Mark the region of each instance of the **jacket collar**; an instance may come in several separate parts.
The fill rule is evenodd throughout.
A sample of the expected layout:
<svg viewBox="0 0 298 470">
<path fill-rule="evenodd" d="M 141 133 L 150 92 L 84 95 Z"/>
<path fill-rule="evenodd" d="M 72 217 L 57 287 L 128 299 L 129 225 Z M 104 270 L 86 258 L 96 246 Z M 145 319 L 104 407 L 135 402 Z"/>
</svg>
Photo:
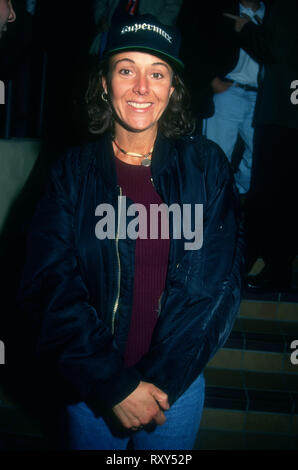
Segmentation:
<svg viewBox="0 0 298 470">
<path fill-rule="evenodd" d="M 158 132 L 153 152 L 152 157 L 151 171 L 153 178 L 157 177 L 162 173 L 169 169 L 175 155 L 174 148 L 175 146 L 174 141 L 162 135 L 162 134 L 159 130 Z"/>
<path fill-rule="evenodd" d="M 101 136 L 97 142 L 96 153 L 96 163 L 95 163 L 97 172 L 104 180 L 107 186 L 115 189 L 117 186 L 117 177 L 115 161 L 112 144 L 112 137 L 110 131 Z M 174 144 L 171 140 L 163 136 L 159 130 L 158 132 L 152 156 L 151 172 L 153 179 L 157 177 L 169 167 L 171 161 L 174 156 L 174 152 L 172 152 Z"/>
</svg>

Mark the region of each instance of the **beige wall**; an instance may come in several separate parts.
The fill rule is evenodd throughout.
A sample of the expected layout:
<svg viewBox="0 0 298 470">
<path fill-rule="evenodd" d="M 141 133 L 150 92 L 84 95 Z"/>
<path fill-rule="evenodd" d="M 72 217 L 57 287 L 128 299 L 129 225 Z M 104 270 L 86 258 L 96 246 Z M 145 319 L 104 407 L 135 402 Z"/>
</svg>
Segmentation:
<svg viewBox="0 0 298 470">
<path fill-rule="evenodd" d="M 0 142 L 0 233 L 1 231 L 5 220 L 9 212 L 11 206 L 13 202 L 22 189 L 29 176 L 31 171 L 38 156 L 40 148 L 40 141 L 28 139 L 8 139 L 10 140 L 1 139 Z"/>
</svg>

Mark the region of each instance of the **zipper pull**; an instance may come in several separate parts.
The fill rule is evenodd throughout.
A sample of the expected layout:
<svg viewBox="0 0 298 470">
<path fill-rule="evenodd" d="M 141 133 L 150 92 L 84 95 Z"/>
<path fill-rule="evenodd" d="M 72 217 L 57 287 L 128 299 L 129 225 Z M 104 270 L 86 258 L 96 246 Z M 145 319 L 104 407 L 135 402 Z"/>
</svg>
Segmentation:
<svg viewBox="0 0 298 470">
<path fill-rule="evenodd" d="M 120 297 L 121 277 L 121 267 L 119 251 L 119 233 L 121 206 L 121 198 L 120 200 L 120 206 L 118 214 L 117 232 L 116 235 L 115 244 L 117 263 L 118 267 L 117 278 L 117 288 L 116 297 L 113 309 L 112 316 L 112 334 L 114 334 L 115 328 L 115 319 L 119 304 Z M 117 185 L 119 192 L 119 196 L 121 197 L 122 195 L 122 188 L 118 185 Z"/>
</svg>

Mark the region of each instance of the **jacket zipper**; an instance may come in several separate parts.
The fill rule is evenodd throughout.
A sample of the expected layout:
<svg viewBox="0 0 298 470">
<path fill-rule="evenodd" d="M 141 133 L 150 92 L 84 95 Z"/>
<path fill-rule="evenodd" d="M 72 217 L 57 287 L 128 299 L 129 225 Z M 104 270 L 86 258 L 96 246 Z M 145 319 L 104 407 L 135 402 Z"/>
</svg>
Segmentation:
<svg viewBox="0 0 298 470">
<path fill-rule="evenodd" d="M 122 188 L 120 187 L 119 186 L 120 205 L 119 203 L 117 230 L 115 242 L 118 268 L 117 292 L 116 298 L 113 309 L 112 320 L 112 334 L 114 334 L 114 326 L 116 313 L 119 305 L 120 292 L 121 272 L 121 268 L 119 250 L 119 232 L 120 220 L 121 210 L 122 192 Z"/>
<path fill-rule="evenodd" d="M 164 295 L 164 291 L 163 291 L 160 296 L 159 299 L 158 304 L 157 315 L 158 319 L 161 313 L 161 305 L 162 299 Z M 154 183 L 153 177 L 150 178 L 153 188 L 154 186 L 155 191 L 157 191 L 156 187 Z"/>
<path fill-rule="evenodd" d="M 159 298 L 158 304 L 157 317 L 159 318 L 161 311 L 161 303 L 164 293 L 164 291 L 163 291 Z"/>
</svg>

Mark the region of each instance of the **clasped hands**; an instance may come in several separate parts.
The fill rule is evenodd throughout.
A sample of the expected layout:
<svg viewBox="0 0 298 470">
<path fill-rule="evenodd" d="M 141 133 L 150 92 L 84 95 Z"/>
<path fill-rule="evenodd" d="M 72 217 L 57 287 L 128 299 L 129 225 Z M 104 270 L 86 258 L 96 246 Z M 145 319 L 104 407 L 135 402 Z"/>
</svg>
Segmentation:
<svg viewBox="0 0 298 470">
<path fill-rule="evenodd" d="M 135 431 L 140 429 L 153 421 L 157 424 L 160 425 L 164 424 L 166 420 L 163 410 L 167 410 L 170 408 L 167 394 L 151 383 L 141 381 L 136 389 L 122 401 L 113 407 L 113 411 L 124 427 L 131 430 Z"/>
</svg>

